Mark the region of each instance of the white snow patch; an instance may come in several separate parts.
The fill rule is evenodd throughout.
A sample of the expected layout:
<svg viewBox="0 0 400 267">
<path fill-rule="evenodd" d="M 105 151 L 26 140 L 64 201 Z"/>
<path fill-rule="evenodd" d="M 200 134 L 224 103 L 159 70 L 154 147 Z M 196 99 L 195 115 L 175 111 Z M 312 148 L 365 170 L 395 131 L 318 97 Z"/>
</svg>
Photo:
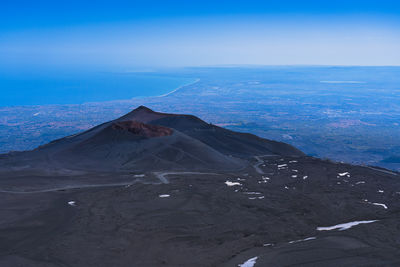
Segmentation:
<svg viewBox="0 0 400 267">
<path fill-rule="evenodd" d="M 367 224 L 372 223 L 377 221 L 379 220 L 368 220 L 364 221 L 357 221 L 340 224 L 328 227 L 317 227 L 317 230 L 320 231 L 324 231 L 337 230 L 341 231 L 349 229 L 360 224 Z"/>
<path fill-rule="evenodd" d="M 227 180 L 225 183 L 227 186 L 238 186 L 243 185 L 241 183 L 237 182 L 232 182 Z"/>
<path fill-rule="evenodd" d="M 290 177 L 294 178 L 297 178 L 297 175 L 293 175 Z"/>
<path fill-rule="evenodd" d="M 299 161 L 295 160 L 291 160 L 293 161 L 289 161 L 289 163 L 297 163 Z"/>
<path fill-rule="evenodd" d="M 35 113 L 34 112 L 33 116 L 37 116 L 41 113 L 39 112 Z"/>
<path fill-rule="evenodd" d="M 256 261 L 258 258 L 259 257 L 254 257 L 252 258 L 251 258 L 242 264 L 237 265 L 240 267 L 253 267 L 255 265 Z"/>
<path fill-rule="evenodd" d="M 294 172 L 298 172 L 299 171 L 295 169 L 291 170 Z"/>
<path fill-rule="evenodd" d="M 265 247 L 272 246 L 275 246 L 271 243 L 267 243 L 262 245 Z"/>
<path fill-rule="evenodd" d="M 76 202 L 74 201 L 70 201 L 69 200 L 68 205 L 72 206 L 76 206 Z"/>
<path fill-rule="evenodd" d="M 281 164 L 276 166 L 279 168 L 282 168 L 287 167 L 287 164 Z"/>
<path fill-rule="evenodd" d="M 250 197 L 247 199 L 253 200 L 258 199 L 262 199 L 266 198 L 263 196 L 259 196 L 261 197 Z"/>
<path fill-rule="evenodd" d="M 163 194 L 159 195 L 160 198 L 164 198 L 169 197 L 171 196 L 168 194 Z"/>
<path fill-rule="evenodd" d="M 289 244 L 301 242 L 312 240 L 316 239 L 316 237 L 309 237 L 304 239 L 291 241 L 288 242 Z"/>
<path fill-rule="evenodd" d="M 145 177 L 145 174 L 137 174 L 135 175 L 133 176 L 135 177 Z"/>
<path fill-rule="evenodd" d="M 307 176 L 303 176 L 303 180 L 307 179 L 309 177 Z"/>
<path fill-rule="evenodd" d="M 385 209 L 388 209 L 387 205 L 380 203 L 371 203 L 372 205 L 381 206 Z"/>
<path fill-rule="evenodd" d="M 378 190 L 379 193 L 384 193 L 384 190 Z"/>
<path fill-rule="evenodd" d="M 360 181 L 355 183 L 356 185 L 359 184 L 365 184 L 365 181 Z"/>
<path fill-rule="evenodd" d="M 288 189 L 290 189 L 286 186 L 283 188 Z"/>
<path fill-rule="evenodd" d="M 269 179 L 270 181 L 270 178 L 268 177 L 262 176 L 262 180 L 258 181 L 259 184 L 263 183 L 267 183 Z"/>
<path fill-rule="evenodd" d="M 350 174 L 348 173 L 350 172 L 345 172 L 343 173 L 338 173 L 339 176 L 342 177 Z"/>
<path fill-rule="evenodd" d="M 253 195 L 259 195 L 263 193 L 258 192 L 244 192 L 244 194 Z"/>
</svg>

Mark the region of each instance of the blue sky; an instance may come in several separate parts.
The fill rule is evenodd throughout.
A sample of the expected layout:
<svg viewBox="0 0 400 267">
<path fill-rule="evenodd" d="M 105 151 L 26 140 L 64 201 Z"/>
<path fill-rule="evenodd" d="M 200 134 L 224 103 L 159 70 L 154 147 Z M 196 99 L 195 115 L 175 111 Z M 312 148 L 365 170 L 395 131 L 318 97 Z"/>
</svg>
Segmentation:
<svg viewBox="0 0 400 267">
<path fill-rule="evenodd" d="M 72 67 L 77 68 L 123 69 L 159 66 L 166 67 L 241 64 L 278 65 L 305 64 L 318 65 L 400 65 L 400 3 L 396 1 L 340 1 L 210 1 L 206 0 L 200 1 L 100 1 L 37 1 L 2 0 L 0 4 L 0 67 L 4 69 Z"/>
</svg>

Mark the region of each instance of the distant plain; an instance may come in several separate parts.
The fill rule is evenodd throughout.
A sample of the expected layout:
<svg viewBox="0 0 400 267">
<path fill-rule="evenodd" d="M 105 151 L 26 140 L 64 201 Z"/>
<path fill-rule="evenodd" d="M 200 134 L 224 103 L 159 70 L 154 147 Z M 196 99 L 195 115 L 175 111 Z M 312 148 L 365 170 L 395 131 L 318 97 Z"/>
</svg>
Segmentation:
<svg viewBox="0 0 400 267">
<path fill-rule="evenodd" d="M 142 85 L 132 83 L 133 90 L 129 90 L 129 79 L 120 74 L 113 74 L 115 83 L 100 80 L 82 84 L 90 88 L 90 94 L 107 91 L 112 96 L 106 101 L 81 97 L 79 102 L 70 101 L 66 98 L 60 103 L 50 103 L 56 105 L 35 105 L 0 107 L 0 152 L 31 149 L 54 139 L 75 133 L 120 116 L 139 105 L 145 105 L 160 111 L 193 114 L 203 118 L 207 121 L 233 130 L 253 133 L 263 137 L 289 143 L 297 147 L 309 155 L 352 163 L 379 166 L 395 170 L 400 170 L 400 67 L 351 67 L 307 66 L 246 67 L 228 66 L 226 67 L 188 68 L 129 75 L 142 75 Z M 190 84 L 164 97 L 154 97 L 168 92 L 184 84 Z M 25 101 L 34 101 L 27 93 Z M 101 87 L 101 91 L 96 91 L 97 85 Z M 120 81 L 114 77 L 123 77 Z"/>
</svg>

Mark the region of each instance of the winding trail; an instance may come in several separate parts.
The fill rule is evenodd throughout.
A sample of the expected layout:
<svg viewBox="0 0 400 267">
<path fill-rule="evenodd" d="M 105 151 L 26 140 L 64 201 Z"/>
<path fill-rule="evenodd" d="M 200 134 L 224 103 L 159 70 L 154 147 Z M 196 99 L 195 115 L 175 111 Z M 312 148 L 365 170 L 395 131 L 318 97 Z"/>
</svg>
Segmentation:
<svg viewBox="0 0 400 267">
<path fill-rule="evenodd" d="M 264 171 L 263 172 L 259 166 L 263 163 L 265 162 L 260 158 L 262 156 L 254 156 L 254 157 L 257 161 L 257 163 L 253 164 L 253 166 L 257 173 L 261 174 L 265 174 Z"/>
<path fill-rule="evenodd" d="M 394 172 L 387 170 L 385 170 L 381 169 L 368 166 L 364 166 L 367 168 L 377 171 L 384 173 L 393 175 L 397 176 L 398 174 Z"/>
<path fill-rule="evenodd" d="M 169 183 L 168 179 L 164 176 L 171 175 L 183 175 L 187 174 L 202 175 L 200 174 L 207 175 L 220 175 L 222 174 L 215 173 L 211 173 L 193 172 L 154 172 L 154 174 L 162 183 L 167 184 Z"/>
<path fill-rule="evenodd" d="M 47 189 L 31 191 L 18 191 L 4 190 L 0 190 L 0 193 L 22 194 L 24 194 L 43 193 L 54 192 L 64 190 L 80 189 L 87 188 L 96 188 L 107 187 L 111 187 L 124 186 L 131 185 L 135 182 L 130 181 L 132 182 L 115 183 L 105 184 L 91 184 L 75 185 L 71 185 Z"/>
<path fill-rule="evenodd" d="M 261 174 L 265 174 L 265 173 L 259 166 L 264 163 L 264 160 L 261 159 L 261 157 L 279 157 L 279 155 L 262 155 L 258 156 L 254 156 L 254 157 L 257 161 L 258 162 L 252 165 L 254 169 L 255 169 L 257 173 Z"/>
<path fill-rule="evenodd" d="M 69 185 L 52 188 L 39 190 L 27 191 L 0 190 L 0 193 L 19 194 L 26 194 L 45 193 L 54 192 L 64 190 L 82 189 L 87 188 L 99 188 L 110 187 L 129 186 L 137 182 L 136 178 L 135 180 L 127 182 L 116 183 L 100 184 L 91 184 L 73 185 Z M 168 179 L 164 176 L 171 175 L 185 175 L 190 174 L 199 175 L 203 174 L 204 175 L 221 175 L 217 173 L 188 172 L 154 172 L 154 175 L 164 184 L 169 184 Z"/>
</svg>

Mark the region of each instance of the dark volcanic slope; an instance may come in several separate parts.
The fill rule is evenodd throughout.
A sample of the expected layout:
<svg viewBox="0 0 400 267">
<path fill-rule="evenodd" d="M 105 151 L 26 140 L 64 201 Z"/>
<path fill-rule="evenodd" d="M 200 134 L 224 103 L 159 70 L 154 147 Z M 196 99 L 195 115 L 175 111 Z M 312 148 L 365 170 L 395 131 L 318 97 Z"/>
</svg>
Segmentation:
<svg viewBox="0 0 400 267">
<path fill-rule="evenodd" d="M 260 155 L 303 156 L 302 152 L 286 144 L 263 139 L 252 135 L 233 132 L 207 123 L 194 116 L 158 113 L 142 106 L 122 117 L 113 121 L 105 123 L 82 133 L 57 140 L 31 151 L 8 156 L 8 167 L 13 166 L 15 171 L 19 168 L 60 169 L 108 171 L 127 170 L 144 171 L 167 170 L 236 170 L 246 166 L 246 160 L 253 156 Z"/>
<path fill-rule="evenodd" d="M 101 125 L 80 134 L 61 139 L 30 152 L 2 155 L 0 165 L 3 169 L 0 176 L 0 266 L 47 267 L 79 267 L 96 266 L 100 267 L 209 266 L 233 267 L 248 262 L 242 267 L 283 266 L 331 267 L 344 266 L 400 266 L 400 174 L 379 168 L 348 165 L 307 157 L 291 146 L 259 138 L 252 135 L 236 133 L 208 124 L 193 116 L 156 113 L 142 106 L 121 118 Z"/>
</svg>

